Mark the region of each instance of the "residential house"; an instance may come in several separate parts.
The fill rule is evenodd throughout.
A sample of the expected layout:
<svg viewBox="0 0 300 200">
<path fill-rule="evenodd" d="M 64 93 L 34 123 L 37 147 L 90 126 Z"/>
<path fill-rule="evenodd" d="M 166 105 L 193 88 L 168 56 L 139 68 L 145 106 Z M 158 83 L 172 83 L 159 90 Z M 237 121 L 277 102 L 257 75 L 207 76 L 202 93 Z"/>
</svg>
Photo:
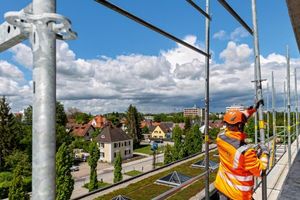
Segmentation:
<svg viewBox="0 0 300 200">
<path fill-rule="evenodd" d="M 172 133 L 171 128 L 170 128 L 166 125 L 162 123 L 160 125 L 156 126 L 154 126 L 150 127 L 151 137 L 152 138 L 156 138 L 163 139 L 170 138 L 172 137 Z"/>
<path fill-rule="evenodd" d="M 86 123 L 88 124 L 75 124 L 71 127 L 70 132 L 72 136 L 79 137 L 84 137 L 85 140 L 90 140 L 92 137 L 92 133 L 96 130 L 94 126 L 90 123 Z"/>
<path fill-rule="evenodd" d="M 92 123 L 93 127 L 100 129 L 101 129 L 106 125 L 107 121 L 105 117 L 100 115 L 96 115 L 91 121 L 91 125 Z"/>
<path fill-rule="evenodd" d="M 95 139 L 95 140 L 98 144 L 100 151 L 100 160 L 105 162 L 112 163 L 116 157 L 118 153 L 120 153 L 122 158 L 123 159 L 127 159 L 132 157 L 133 155 L 133 139 L 130 137 L 120 128 L 115 127 L 111 125 L 104 127 L 101 132 Z"/>
</svg>

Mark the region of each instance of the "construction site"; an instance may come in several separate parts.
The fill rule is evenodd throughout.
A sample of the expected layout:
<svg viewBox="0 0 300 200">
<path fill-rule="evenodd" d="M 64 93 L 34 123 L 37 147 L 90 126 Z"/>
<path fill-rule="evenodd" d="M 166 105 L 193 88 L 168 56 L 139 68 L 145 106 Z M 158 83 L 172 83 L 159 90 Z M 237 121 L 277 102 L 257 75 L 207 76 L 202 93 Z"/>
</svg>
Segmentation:
<svg viewBox="0 0 300 200">
<path fill-rule="evenodd" d="M 252 6 L 247 9 L 251 18 L 251 23 L 247 23 L 243 18 L 244 14 L 233 8 L 229 0 L 213 0 L 217 4 L 228 13 L 228 18 L 234 23 L 238 23 L 247 33 L 253 42 L 253 58 L 251 66 L 254 72 L 251 82 L 247 83 L 253 87 L 252 97 L 255 103 L 258 102 L 254 118 L 253 130 L 254 138 L 250 143 L 255 150 L 262 146 L 269 148 L 267 169 L 262 171 L 259 177 L 254 177 L 253 199 L 257 200 L 294 199 L 299 199 L 300 190 L 299 183 L 300 178 L 299 127 L 298 93 L 297 89 L 298 81 L 297 71 L 300 67 L 291 68 L 289 46 L 284 47 L 285 57 L 285 74 L 276 74 L 272 71 L 263 72 L 270 75 L 271 79 L 267 80 L 262 75 L 260 45 L 259 31 L 261 26 L 257 13 L 259 9 L 256 0 L 248 0 Z M 119 6 L 118 1 L 100 0 L 94 0 L 94 6 L 104 7 L 109 21 L 110 15 L 121 15 L 123 20 L 131 21 L 173 42 L 198 54 L 204 61 L 204 85 L 198 86 L 204 91 L 203 102 L 205 110 L 204 115 L 204 138 L 202 151 L 179 160 L 149 170 L 139 169 L 139 161 L 133 161 L 133 165 L 143 173 L 93 191 L 84 193 L 78 192 L 71 197 L 75 200 L 110 199 L 120 200 L 125 199 L 139 200 L 186 199 L 194 200 L 203 199 L 220 199 L 218 191 L 214 184 L 220 164 L 220 155 L 218 151 L 218 146 L 215 142 L 210 142 L 210 128 L 209 120 L 211 108 L 211 96 L 210 68 L 213 51 L 211 49 L 212 38 L 211 33 L 212 20 L 216 20 L 213 15 L 214 11 L 211 5 L 211 0 L 185 0 L 184 2 L 199 14 L 199 18 L 204 19 L 205 23 L 199 25 L 204 31 L 205 39 L 203 45 L 195 46 Z M 32 117 L 33 136 L 32 145 L 32 187 L 31 200 L 54 200 L 56 187 L 55 180 L 55 108 L 57 87 L 56 82 L 56 40 L 80 40 L 80 30 L 73 30 L 71 22 L 73 20 L 56 13 L 56 0 L 34 0 L 29 5 L 19 11 L 6 12 L 0 28 L 0 53 L 6 51 L 18 44 L 25 41 L 30 43 L 33 56 L 32 84 L 33 90 L 33 99 L 32 106 L 34 111 Z M 300 50 L 300 0 L 286 0 L 284 9 L 289 13 L 289 21 L 284 22 L 291 24 L 298 47 L 298 58 Z M 84 155 L 85 162 L 88 156 Z M 281 84 L 281 88 L 275 87 Z M 124 163 L 123 168 L 128 164 Z"/>
</svg>

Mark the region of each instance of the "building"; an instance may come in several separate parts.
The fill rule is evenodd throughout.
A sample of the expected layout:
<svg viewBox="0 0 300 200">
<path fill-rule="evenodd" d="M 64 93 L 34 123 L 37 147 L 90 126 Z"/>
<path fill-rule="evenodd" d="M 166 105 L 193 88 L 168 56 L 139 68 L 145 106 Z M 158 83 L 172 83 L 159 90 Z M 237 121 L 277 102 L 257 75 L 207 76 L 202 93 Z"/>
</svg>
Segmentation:
<svg viewBox="0 0 300 200">
<path fill-rule="evenodd" d="M 151 138 L 155 138 L 162 139 L 170 138 L 172 137 L 172 133 L 170 128 L 164 124 L 159 124 L 161 125 L 151 127 L 150 130 L 151 134 Z"/>
<path fill-rule="evenodd" d="M 70 132 L 72 136 L 78 137 L 82 137 L 86 140 L 90 140 L 92 137 L 92 133 L 96 130 L 91 123 L 86 123 L 88 124 L 72 124 L 74 125 L 70 128 Z"/>
<path fill-rule="evenodd" d="M 245 106 L 241 105 L 231 105 L 233 106 L 226 107 L 226 112 L 229 110 L 237 110 L 244 111 L 246 109 Z"/>
<path fill-rule="evenodd" d="M 184 113 L 183 111 L 184 117 L 194 117 L 199 116 L 201 119 L 205 117 L 204 116 L 205 110 L 202 108 L 198 108 L 195 106 L 191 108 L 184 108 Z"/>
<path fill-rule="evenodd" d="M 102 129 L 106 124 L 107 122 L 106 118 L 100 115 L 96 115 L 91 121 L 91 124 L 96 128 Z"/>
<path fill-rule="evenodd" d="M 118 153 L 120 153 L 122 158 L 123 159 L 127 159 L 132 157 L 133 155 L 133 139 L 130 137 L 120 128 L 115 127 L 110 125 L 103 128 L 101 132 L 95 139 L 99 147 L 100 151 L 100 160 L 105 162 L 112 163 L 113 163 Z"/>
</svg>

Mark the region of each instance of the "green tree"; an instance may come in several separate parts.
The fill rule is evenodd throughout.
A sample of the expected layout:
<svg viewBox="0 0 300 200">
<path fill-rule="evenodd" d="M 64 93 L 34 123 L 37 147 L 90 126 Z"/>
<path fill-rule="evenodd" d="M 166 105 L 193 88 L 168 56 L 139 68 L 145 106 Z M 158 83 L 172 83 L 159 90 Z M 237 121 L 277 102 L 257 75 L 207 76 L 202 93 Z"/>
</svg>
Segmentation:
<svg viewBox="0 0 300 200">
<path fill-rule="evenodd" d="M 9 200 L 29 200 L 29 196 L 25 188 L 23 172 L 23 168 L 22 165 L 17 165 L 13 172 L 13 179 L 11 183 L 11 185 L 9 189 L 9 194 L 8 196 Z"/>
<path fill-rule="evenodd" d="M 200 128 L 198 124 L 196 124 L 192 127 L 191 131 L 193 136 L 193 140 L 194 152 L 192 153 L 197 153 L 202 151 L 202 147 L 203 139 L 201 131 L 198 129 Z"/>
<path fill-rule="evenodd" d="M 182 146 L 182 131 L 181 129 L 177 124 L 173 130 L 172 134 L 172 138 L 174 143 L 173 151 L 172 155 L 173 153 L 173 160 L 177 160 L 182 158 L 182 153 L 180 153 Z"/>
<path fill-rule="evenodd" d="M 126 114 L 127 116 L 127 127 L 128 133 L 133 139 L 133 147 L 136 148 L 139 146 L 140 141 L 142 138 L 142 132 L 140 126 L 141 116 L 138 112 L 135 106 L 130 105 L 128 109 Z"/>
<path fill-rule="evenodd" d="M 17 150 L 14 151 L 14 152 L 5 158 L 6 167 L 12 171 L 18 167 L 16 166 L 22 166 L 22 174 L 25 176 L 31 176 L 31 163 L 30 163 L 28 154 L 27 154 L 24 152 Z"/>
<path fill-rule="evenodd" d="M 90 167 L 90 178 L 89 187 L 89 191 L 92 191 L 98 188 L 97 172 L 96 171 L 98 160 L 100 156 L 100 152 L 96 142 L 92 141 L 89 146 L 89 153 L 90 155 L 88 159 L 88 163 Z"/>
<path fill-rule="evenodd" d="M 114 162 L 114 180 L 113 178 L 114 183 L 116 183 L 122 180 L 123 179 L 122 174 L 122 160 L 121 155 L 122 154 L 118 153 L 116 158 Z"/>
<path fill-rule="evenodd" d="M 67 116 L 64 110 L 64 105 L 62 103 L 58 102 L 56 102 L 56 123 L 61 126 L 65 126 L 67 122 Z"/>
<path fill-rule="evenodd" d="M 173 161 L 172 148 L 169 144 L 167 144 L 164 150 L 164 164 L 168 164 L 172 162 Z"/>
<path fill-rule="evenodd" d="M 67 145 L 71 144 L 72 140 L 73 140 L 71 135 L 67 132 L 65 126 L 59 125 L 61 124 L 56 124 L 56 147 L 58 150 L 60 146 L 64 143 L 68 144 Z"/>
<path fill-rule="evenodd" d="M 81 113 L 76 113 L 75 118 L 76 123 L 83 124 L 85 124 L 89 122 L 92 117 L 93 116 L 88 115 L 90 114 L 79 112 Z"/>
<path fill-rule="evenodd" d="M 72 153 L 66 143 L 63 143 L 58 150 L 56 154 L 56 200 L 65 200 L 70 199 L 71 195 L 74 188 L 74 181 L 72 177 L 70 168 L 72 167 L 73 162 L 73 158 Z"/>
<path fill-rule="evenodd" d="M 185 117 L 184 121 L 185 123 L 184 131 L 187 132 L 190 130 L 191 126 L 191 119 L 189 117 Z"/>
<path fill-rule="evenodd" d="M 17 146 L 17 138 L 19 134 L 20 136 L 20 131 L 17 126 L 15 120 L 14 116 L 10 111 L 10 107 L 8 103 L 7 104 L 6 99 L 7 98 L 3 97 L 0 100 L 0 171 L 2 170 L 5 165 L 5 164 L 4 160 L 6 156 L 10 155 Z"/>
<path fill-rule="evenodd" d="M 32 125 L 32 106 L 30 105 L 25 109 L 24 110 L 24 123 L 28 125 Z"/>
</svg>

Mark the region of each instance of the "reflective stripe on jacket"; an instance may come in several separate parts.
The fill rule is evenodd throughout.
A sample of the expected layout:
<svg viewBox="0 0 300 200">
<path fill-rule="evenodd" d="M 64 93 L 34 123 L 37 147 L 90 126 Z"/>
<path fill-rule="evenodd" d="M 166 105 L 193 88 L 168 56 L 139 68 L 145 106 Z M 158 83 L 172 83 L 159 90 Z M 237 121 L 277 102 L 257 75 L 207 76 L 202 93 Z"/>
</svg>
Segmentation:
<svg viewBox="0 0 300 200">
<path fill-rule="evenodd" d="M 261 158 L 261 160 L 257 157 L 256 150 L 250 145 L 245 144 L 244 140 L 245 138 L 245 134 L 240 132 L 235 132 L 226 130 L 218 135 L 217 142 L 218 149 L 220 157 L 220 163 L 218 173 L 215 182 L 215 187 L 222 193 L 231 199 L 250 199 L 252 198 L 254 183 L 254 176 L 260 176 L 262 171 L 267 167 L 264 161 L 265 158 Z"/>
</svg>

